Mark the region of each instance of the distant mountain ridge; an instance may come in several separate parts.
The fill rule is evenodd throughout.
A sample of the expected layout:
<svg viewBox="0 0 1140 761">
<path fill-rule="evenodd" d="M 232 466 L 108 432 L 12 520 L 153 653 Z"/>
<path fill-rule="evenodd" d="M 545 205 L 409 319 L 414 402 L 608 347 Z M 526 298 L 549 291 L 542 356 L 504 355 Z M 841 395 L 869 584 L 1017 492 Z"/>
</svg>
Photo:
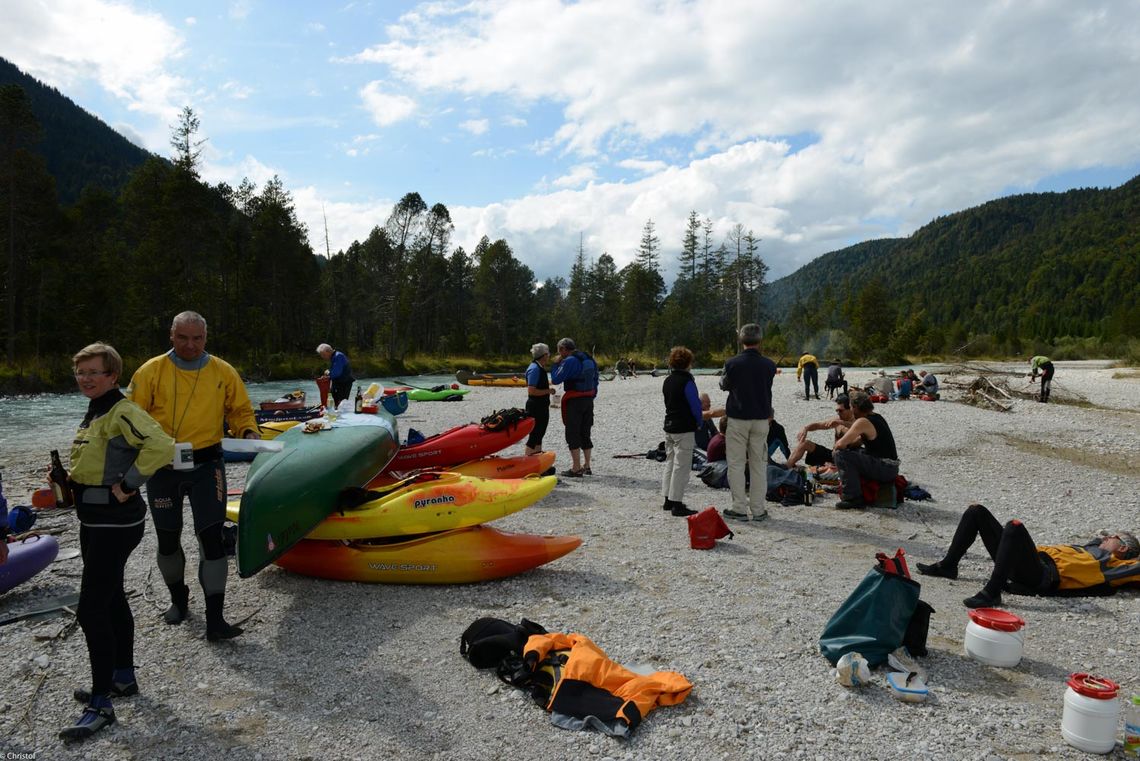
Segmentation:
<svg viewBox="0 0 1140 761">
<path fill-rule="evenodd" d="M 67 206 L 74 203 L 88 184 L 93 184 L 112 193 L 117 193 L 126 185 L 132 171 L 142 165 L 152 154 L 132 143 L 101 120 L 83 109 L 57 90 L 26 74 L 6 59 L 0 58 L 0 86 L 14 84 L 24 88 L 33 112 L 43 129 L 42 138 L 33 148 L 44 157 L 48 172 L 54 177 L 60 202 Z"/>
<path fill-rule="evenodd" d="M 925 310 L 930 324 L 941 329 L 956 325 L 968 332 L 1047 340 L 1060 336 L 1135 336 L 1140 322 L 1140 180 L 1139 176 L 1117 188 L 1015 195 L 936 219 L 906 238 L 869 241 L 822 255 L 795 272 L 768 285 L 767 312 L 778 323 L 821 303 L 841 304 L 873 279 L 882 283 L 895 307 L 905 311 Z"/>
</svg>

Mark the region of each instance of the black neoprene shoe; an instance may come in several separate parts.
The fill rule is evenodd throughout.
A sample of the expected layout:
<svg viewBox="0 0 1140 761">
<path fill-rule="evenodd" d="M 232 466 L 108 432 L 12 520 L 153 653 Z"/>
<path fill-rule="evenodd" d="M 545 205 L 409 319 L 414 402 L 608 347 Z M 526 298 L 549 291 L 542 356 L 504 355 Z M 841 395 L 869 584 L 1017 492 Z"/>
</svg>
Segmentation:
<svg viewBox="0 0 1140 761">
<path fill-rule="evenodd" d="M 206 636 L 207 640 L 211 642 L 232 639 L 238 637 L 243 633 L 243 628 L 223 622 L 223 626 L 213 629 L 207 629 Z"/>
<path fill-rule="evenodd" d="M 941 560 L 932 564 L 917 563 L 916 566 L 920 574 L 935 577 L 939 577 L 954 580 L 958 578 L 958 570 L 957 566 L 943 566 Z"/>
<path fill-rule="evenodd" d="M 963 604 L 969 608 L 997 607 L 1002 605 L 1001 593 L 992 596 L 983 590 L 971 597 L 964 599 Z"/>
<path fill-rule="evenodd" d="M 137 681 L 133 681 L 129 683 L 123 683 L 113 682 L 109 693 L 109 697 L 114 698 L 123 698 L 133 696 L 139 694 L 139 687 Z M 83 689 L 77 689 L 73 691 L 73 696 L 76 701 L 85 704 L 91 703 L 91 693 Z"/>
<path fill-rule="evenodd" d="M 671 512 L 672 515 L 678 517 L 684 517 L 696 514 L 697 511 L 687 508 L 687 506 L 679 502 L 675 502 Z"/>
<path fill-rule="evenodd" d="M 87 706 L 74 726 L 63 729 L 59 734 L 60 738 L 66 741 L 77 741 L 87 739 L 100 730 L 116 721 L 113 709 L 109 707 L 102 708 L 93 706 Z"/>
</svg>

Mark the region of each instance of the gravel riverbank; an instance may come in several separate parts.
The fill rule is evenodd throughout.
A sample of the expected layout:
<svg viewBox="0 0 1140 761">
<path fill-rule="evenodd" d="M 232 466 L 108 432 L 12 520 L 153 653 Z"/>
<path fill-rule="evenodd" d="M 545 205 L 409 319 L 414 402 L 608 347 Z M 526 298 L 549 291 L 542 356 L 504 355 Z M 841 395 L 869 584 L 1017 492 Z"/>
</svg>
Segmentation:
<svg viewBox="0 0 1140 761">
<path fill-rule="evenodd" d="M 581 759 L 1085 758 L 1060 738 L 1064 681 L 1073 670 L 1099 672 L 1140 694 L 1140 605 L 1135 591 L 1104 598 L 1006 598 L 1008 608 L 1029 621 L 1024 660 L 1013 670 L 981 666 L 963 655 L 964 598 L 979 590 L 991 567 L 980 544 L 965 558 L 958 581 L 922 578 L 922 597 L 934 607 L 926 666 L 934 699 L 914 706 L 893 701 L 878 670 L 871 685 L 851 691 L 838 685 L 816 642 L 826 620 L 873 564 L 874 553 L 903 547 L 913 562 L 939 559 L 966 504 L 982 501 L 1002 520 L 1019 516 L 1039 543 L 1082 542 L 1101 529 L 1140 530 L 1140 378 L 1115 379 L 1101 363 L 1058 363 L 1055 386 L 1077 390 L 1097 407 L 1020 402 L 1006 415 L 952 402 L 952 391 L 940 403 L 894 402 L 880 406 L 901 447 L 903 475 L 930 491 L 936 502 L 905 503 L 897 510 L 835 511 L 833 496 L 808 507 L 769 506 L 770 521 L 730 526 L 737 534 L 706 553 L 689 549 L 685 522 L 660 510 L 660 463 L 611 455 L 644 452 L 662 440 L 661 380 L 647 377 L 603 383 L 596 407 L 594 476 L 566 480 L 541 502 L 494 524 L 508 531 L 580 535 L 580 549 L 538 570 L 499 582 L 449 587 L 385 586 L 315 581 L 272 567 L 245 581 L 232 572 L 226 608 L 231 622 L 246 619 L 246 635 L 224 644 L 206 642 L 200 589 L 192 583 L 191 618 L 179 627 L 161 623 L 166 597 L 154 560 L 154 534 L 150 528 L 127 568 L 137 631 L 136 656 L 141 695 L 115 702 L 119 723 L 83 745 L 62 747 L 55 734 L 79 715 L 70 693 L 89 680 L 83 635 L 64 617 L 0 628 L 0 749 L 48 758 L 139 759 L 193 757 L 240 759 L 373 758 L 442 759 L 536 758 Z M 585 633 L 620 664 L 680 671 L 695 685 L 688 701 L 650 714 L 629 741 L 558 729 L 522 694 L 471 668 L 458 654 L 458 636 L 480 616 L 535 620 L 550 629 Z M 477 389 L 461 403 L 414 403 L 399 425 L 431 433 L 524 401 L 521 389 Z M 0 597 L 0 615 L 77 590 L 81 560 L 60 560 L 35 580 Z M 776 411 L 789 434 L 832 411 L 829 401 L 804 401 L 793 371 L 775 382 Z M 10 503 L 24 502 L 40 479 L 41 442 L 30 441 L 28 451 L 5 452 L 4 482 Z M 690 507 L 729 507 L 729 492 L 709 490 L 693 475 L 685 498 Z M 38 527 L 62 529 L 63 551 L 78 547 L 74 515 L 43 515 Z M 568 466 L 561 424 L 554 416 L 545 444 Z M 697 384 L 721 404 L 716 378 L 703 376 Z M 241 484 L 244 465 L 230 468 L 231 487 Z M 852 371 L 849 381 L 869 381 L 869 374 Z M 197 551 L 183 538 L 192 569 Z"/>
</svg>

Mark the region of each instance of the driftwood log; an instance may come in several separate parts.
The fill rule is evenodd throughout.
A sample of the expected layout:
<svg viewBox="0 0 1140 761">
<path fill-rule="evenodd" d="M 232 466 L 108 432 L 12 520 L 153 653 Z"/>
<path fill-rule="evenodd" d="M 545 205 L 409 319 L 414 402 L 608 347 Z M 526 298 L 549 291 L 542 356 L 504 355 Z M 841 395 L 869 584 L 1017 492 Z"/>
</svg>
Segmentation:
<svg viewBox="0 0 1140 761">
<path fill-rule="evenodd" d="M 1005 412 L 1012 411 L 1017 400 L 1036 401 L 1039 394 L 1039 380 L 1032 384 L 1026 372 L 997 368 L 978 363 L 969 363 L 947 368 L 943 373 L 942 387 L 959 391 L 961 395 L 960 401 L 979 407 Z M 1054 380 L 1051 389 L 1051 402 L 1071 404 L 1085 404 L 1088 400 L 1083 395 L 1058 385 Z"/>
</svg>

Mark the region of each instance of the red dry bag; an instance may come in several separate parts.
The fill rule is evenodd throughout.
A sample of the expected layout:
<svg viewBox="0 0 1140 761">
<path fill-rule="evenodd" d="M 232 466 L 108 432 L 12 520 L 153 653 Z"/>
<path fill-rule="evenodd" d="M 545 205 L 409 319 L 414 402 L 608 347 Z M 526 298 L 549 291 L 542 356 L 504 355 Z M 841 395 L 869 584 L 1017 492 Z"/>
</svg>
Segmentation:
<svg viewBox="0 0 1140 761">
<path fill-rule="evenodd" d="M 733 532 L 728 528 L 721 515 L 715 508 L 710 506 L 696 514 L 687 517 L 691 548 L 696 549 L 712 549 L 715 545 L 717 539 L 725 537 L 733 538 Z"/>
</svg>

